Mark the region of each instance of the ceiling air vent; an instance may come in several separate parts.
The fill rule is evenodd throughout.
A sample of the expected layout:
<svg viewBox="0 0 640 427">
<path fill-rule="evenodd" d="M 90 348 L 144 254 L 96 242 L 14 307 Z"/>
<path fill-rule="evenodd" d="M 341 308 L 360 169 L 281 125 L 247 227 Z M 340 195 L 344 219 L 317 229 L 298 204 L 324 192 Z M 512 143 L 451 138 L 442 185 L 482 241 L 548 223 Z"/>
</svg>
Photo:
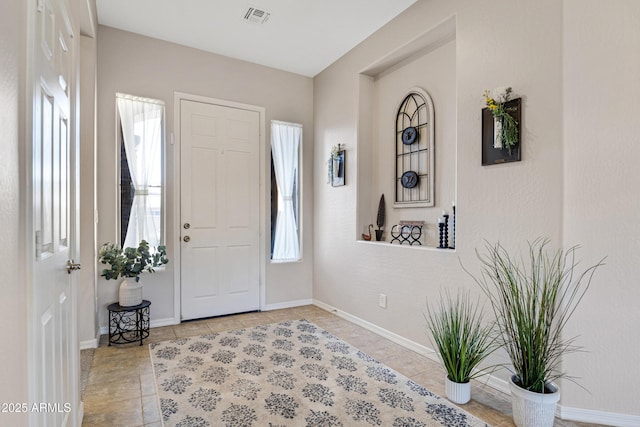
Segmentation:
<svg viewBox="0 0 640 427">
<path fill-rule="evenodd" d="M 261 24 L 265 24 L 271 14 L 263 10 L 258 9 L 254 7 L 250 6 L 247 10 L 244 16 L 244 20 L 254 23 Z"/>
</svg>

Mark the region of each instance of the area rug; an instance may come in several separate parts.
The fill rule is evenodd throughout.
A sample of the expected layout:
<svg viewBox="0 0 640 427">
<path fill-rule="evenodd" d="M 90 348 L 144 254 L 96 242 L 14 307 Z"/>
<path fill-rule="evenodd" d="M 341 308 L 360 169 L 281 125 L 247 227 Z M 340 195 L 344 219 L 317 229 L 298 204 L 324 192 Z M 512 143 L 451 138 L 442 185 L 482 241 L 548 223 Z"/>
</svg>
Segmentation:
<svg viewBox="0 0 640 427">
<path fill-rule="evenodd" d="M 425 426 L 486 427 L 486 423 L 463 411 L 447 401 L 310 322 L 305 320 L 298 320 L 150 344 L 163 425 L 184 427 L 225 426 L 231 427 L 276 426 L 355 426 L 412 427 Z"/>
</svg>

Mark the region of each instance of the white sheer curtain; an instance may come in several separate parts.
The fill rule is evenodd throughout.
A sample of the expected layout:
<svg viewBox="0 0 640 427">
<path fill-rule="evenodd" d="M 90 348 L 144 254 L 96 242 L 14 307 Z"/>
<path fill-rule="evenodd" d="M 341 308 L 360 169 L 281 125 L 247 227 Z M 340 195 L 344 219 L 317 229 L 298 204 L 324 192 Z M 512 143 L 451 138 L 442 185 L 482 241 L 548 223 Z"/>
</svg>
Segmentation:
<svg viewBox="0 0 640 427">
<path fill-rule="evenodd" d="M 131 177 L 135 191 L 125 241 L 121 243 L 123 247 L 137 247 L 138 243 L 144 239 L 152 246 L 160 245 L 161 235 L 161 223 L 160 202 L 162 183 L 162 150 L 164 105 L 157 101 L 117 94 L 117 107 L 121 123 L 126 154 Z"/>
<path fill-rule="evenodd" d="M 271 121 L 271 144 L 272 154 L 278 191 L 278 208 L 273 250 L 272 261 L 277 262 L 287 262 L 296 261 L 300 259 L 298 226 L 294 209 L 295 187 L 299 185 L 297 181 L 299 162 L 299 152 L 302 136 L 302 126 L 298 124 Z"/>
</svg>

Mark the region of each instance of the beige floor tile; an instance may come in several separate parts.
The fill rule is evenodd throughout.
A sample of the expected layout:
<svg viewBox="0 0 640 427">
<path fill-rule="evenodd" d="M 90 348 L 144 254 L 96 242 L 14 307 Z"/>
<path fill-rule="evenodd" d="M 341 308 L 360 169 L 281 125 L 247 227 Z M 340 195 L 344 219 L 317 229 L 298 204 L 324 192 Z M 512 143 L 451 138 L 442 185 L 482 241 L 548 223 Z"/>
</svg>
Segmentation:
<svg viewBox="0 0 640 427">
<path fill-rule="evenodd" d="M 140 375 L 140 381 L 141 383 L 140 392 L 143 397 L 156 394 L 156 387 L 155 378 L 153 373 L 148 373 Z"/>
<path fill-rule="evenodd" d="M 190 322 L 188 323 L 184 323 L 173 327 L 175 334 L 177 338 L 182 338 L 194 336 L 203 335 L 209 334 L 213 332 L 209 327 L 207 323 L 203 322 Z"/>
<path fill-rule="evenodd" d="M 161 427 L 161 420 L 148 344 L 178 338 L 198 335 L 304 318 L 314 322 L 319 326 L 379 360 L 437 394 L 444 395 L 444 370 L 439 363 L 396 344 L 374 333 L 315 306 L 304 306 L 295 308 L 212 318 L 152 329 L 143 346 L 133 344 L 109 346 L 105 335 L 101 337 L 100 346 L 95 352 L 84 399 L 85 407 L 83 426 Z M 511 407 L 508 396 L 487 386 L 480 381 L 473 381 L 472 386 L 472 401 L 465 405 L 459 405 L 465 410 L 481 418 L 494 427 L 514 427 L 511 415 Z M 594 427 L 596 425 L 556 420 L 556 427 Z"/>
<path fill-rule="evenodd" d="M 221 318 L 214 318 L 205 320 L 210 329 L 214 332 L 219 332 L 228 330 L 239 329 L 244 328 L 243 324 L 239 321 L 230 317 L 226 316 Z"/>
<path fill-rule="evenodd" d="M 158 398 L 155 394 L 151 395 L 142 397 L 142 406 L 143 422 L 146 424 L 154 422 L 160 422 L 161 417 L 160 412 Z"/>
<path fill-rule="evenodd" d="M 151 343 L 160 342 L 175 339 L 176 337 L 175 333 L 172 326 L 164 326 L 166 327 L 152 328 L 150 330 L 150 334 L 148 338 L 144 340 L 144 344 L 147 345 Z"/>
<path fill-rule="evenodd" d="M 101 385 L 110 382 L 119 380 L 120 378 L 129 379 L 133 377 L 137 377 L 139 374 L 139 369 L 137 363 L 130 365 L 119 365 L 110 363 L 102 365 L 102 364 L 94 362 L 90 371 L 88 379 L 87 386 L 89 388 L 95 385 Z"/>
<path fill-rule="evenodd" d="M 89 402 L 85 401 L 85 411 L 82 426 L 85 427 L 134 427 L 143 425 L 141 397 L 127 398 L 123 399 L 118 397 L 109 399 L 105 397 L 101 402 Z"/>
<path fill-rule="evenodd" d="M 114 399 L 130 399 L 139 398 L 141 395 L 140 375 L 137 374 L 133 375 L 116 375 L 111 377 L 109 381 L 97 382 L 89 383 L 85 392 L 84 402 L 99 404 L 106 401 Z"/>
</svg>

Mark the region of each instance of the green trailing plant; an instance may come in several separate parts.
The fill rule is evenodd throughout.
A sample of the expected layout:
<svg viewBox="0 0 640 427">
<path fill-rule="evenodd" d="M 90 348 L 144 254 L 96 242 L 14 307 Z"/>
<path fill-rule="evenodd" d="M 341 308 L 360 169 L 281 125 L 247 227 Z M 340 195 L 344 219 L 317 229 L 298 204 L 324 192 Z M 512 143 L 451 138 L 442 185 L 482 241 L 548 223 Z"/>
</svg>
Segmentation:
<svg viewBox="0 0 640 427">
<path fill-rule="evenodd" d="M 512 87 L 507 87 L 504 92 L 495 96 L 495 98 L 487 91 L 484 92 L 484 96 L 486 105 L 489 109 L 496 120 L 500 120 L 502 124 L 501 130 L 502 134 L 501 137 L 510 155 L 512 149 L 519 143 L 518 124 L 517 120 L 513 117 L 516 107 L 509 107 L 506 105 L 510 99 L 512 91 Z"/>
<path fill-rule="evenodd" d="M 105 243 L 101 248 L 99 252 L 99 261 L 103 264 L 109 264 L 110 268 L 102 270 L 101 276 L 107 279 L 117 279 L 121 277 L 135 278 L 137 282 L 141 273 L 148 272 L 153 273 L 157 267 L 168 263 L 169 261 L 166 255 L 166 247 L 162 245 L 159 246 L 152 252 L 147 241 L 143 240 L 139 244 L 137 248 L 132 247 L 122 248 L 118 245 L 111 243 Z"/>
<path fill-rule="evenodd" d="M 428 306 L 425 319 L 443 363 L 449 379 L 457 383 L 465 383 L 485 373 L 476 369 L 481 362 L 497 348 L 492 325 L 484 322 L 484 308 L 471 301 L 468 293 L 459 294 L 454 298 L 447 292 L 435 307 Z"/>
<path fill-rule="evenodd" d="M 589 287 L 596 269 L 603 264 L 605 258 L 581 272 L 577 272 L 579 263 L 576 259 L 577 245 L 565 251 L 561 250 L 552 251 L 548 249 L 549 239 L 538 239 L 529 244 L 528 257 L 514 256 L 498 243 L 494 245 L 486 244 L 486 254 L 477 253 L 483 267 L 481 278 L 474 278 L 489 298 L 496 317 L 500 343 L 509 355 L 514 371 L 514 382 L 520 387 L 533 392 L 544 393 L 547 384 L 561 378 L 573 379 L 560 369 L 563 355 L 581 350 L 575 343 L 576 337 L 566 337 L 564 329 Z"/>
<path fill-rule="evenodd" d="M 340 156 L 340 152 L 344 150 L 340 143 L 332 147 L 331 151 L 330 156 L 326 163 L 327 165 L 327 172 L 328 174 L 327 183 L 331 182 L 335 173 L 338 171 L 334 171 L 334 161 L 339 160 Z"/>
</svg>

